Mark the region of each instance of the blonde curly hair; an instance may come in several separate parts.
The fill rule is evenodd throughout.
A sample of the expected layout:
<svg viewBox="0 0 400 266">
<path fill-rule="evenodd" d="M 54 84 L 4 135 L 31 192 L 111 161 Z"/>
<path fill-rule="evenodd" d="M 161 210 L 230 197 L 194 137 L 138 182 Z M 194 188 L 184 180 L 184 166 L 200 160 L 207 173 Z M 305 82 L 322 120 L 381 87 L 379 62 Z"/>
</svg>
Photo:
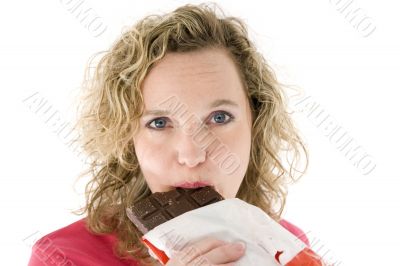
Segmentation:
<svg viewBox="0 0 400 266">
<path fill-rule="evenodd" d="M 147 253 L 147 249 L 140 241 L 140 233 L 127 217 L 125 210 L 134 202 L 148 196 L 151 192 L 141 172 L 132 138 L 138 130 L 139 122 L 144 106 L 143 96 L 140 89 L 143 81 L 152 66 L 169 52 L 185 52 L 208 48 L 222 48 L 229 52 L 239 69 L 252 111 L 252 141 L 250 159 L 247 171 L 236 197 L 262 209 L 278 222 L 286 202 L 288 181 L 296 181 L 296 172 L 302 176 L 308 165 L 308 153 L 287 111 L 286 95 L 263 57 L 249 39 L 246 26 L 242 20 L 236 17 L 226 17 L 217 5 L 201 4 L 199 5 L 186 5 L 164 15 L 148 15 L 124 32 L 109 50 L 98 54 L 102 55 L 95 67 L 91 67 L 94 63 L 96 57 L 91 58 L 86 69 L 82 92 L 77 109 L 78 118 L 74 127 L 79 133 L 79 138 L 72 141 L 78 143 L 88 157 L 90 166 L 80 177 L 89 174 L 90 180 L 85 187 L 86 205 L 74 213 L 81 215 L 87 213 L 86 221 L 90 230 L 97 234 L 114 233 L 119 241 L 116 250 L 119 257 L 133 257 L 140 261 L 141 265 L 150 265 L 155 262 Z M 280 152 L 291 152 L 293 158 L 288 161 L 290 166 L 284 166 L 284 161 L 279 157 Z M 296 167 L 301 158 L 301 150 L 305 153 L 306 163 L 303 171 L 298 171 Z"/>
</svg>

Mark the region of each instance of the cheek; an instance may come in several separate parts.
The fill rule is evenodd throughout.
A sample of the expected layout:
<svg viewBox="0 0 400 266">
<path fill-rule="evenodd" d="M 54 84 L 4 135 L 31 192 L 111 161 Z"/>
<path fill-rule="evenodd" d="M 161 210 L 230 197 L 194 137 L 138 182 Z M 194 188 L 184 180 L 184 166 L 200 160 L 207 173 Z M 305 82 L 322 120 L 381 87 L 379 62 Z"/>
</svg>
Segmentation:
<svg viewBox="0 0 400 266">
<path fill-rule="evenodd" d="M 143 136 L 137 139 L 139 140 L 135 144 L 136 155 L 137 157 L 142 171 L 146 178 L 147 177 L 157 175 L 162 175 L 168 168 L 168 148 L 161 143 L 156 143 L 147 138 Z"/>
<path fill-rule="evenodd" d="M 250 133 L 242 129 L 239 134 L 237 133 L 232 134 L 229 138 L 225 140 L 226 145 L 230 148 L 230 152 L 236 156 L 237 160 L 234 169 L 233 167 L 234 171 L 227 174 L 225 172 L 225 177 L 223 189 L 224 196 L 227 198 L 235 198 L 246 173 L 248 167 L 250 156 L 251 141 L 251 137 Z"/>
<path fill-rule="evenodd" d="M 231 151 L 235 156 L 237 159 L 237 165 L 238 163 L 237 170 L 232 174 L 234 175 L 236 180 L 242 180 L 246 172 L 249 161 L 250 149 L 250 140 L 249 140 L 243 136 L 241 137 L 236 138 L 236 141 L 232 143 L 232 151 Z"/>
<path fill-rule="evenodd" d="M 229 132 L 229 134 L 225 134 L 223 138 L 224 139 L 224 143 L 229 147 L 230 152 L 238 156 L 241 160 L 248 157 L 251 143 L 251 138 L 250 131 L 245 127 L 241 126 L 236 129 Z"/>
<path fill-rule="evenodd" d="M 251 141 L 251 137 L 250 132 L 246 127 L 241 126 L 231 130 L 222 133 L 217 137 L 222 141 L 222 145 L 226 145 L 227 151 L 223 154 L 226 154 L 218 158 L 226 158 L 224 159 L 219 159 L 217 164 L 219 169 L 220 173 L 231 180 L 240 181 L 242 180 L 246 172 L 249 160 Z M 214 155 L 217 155 L 218 145 L 217 145 L 212 148 Z"/>
</svg>

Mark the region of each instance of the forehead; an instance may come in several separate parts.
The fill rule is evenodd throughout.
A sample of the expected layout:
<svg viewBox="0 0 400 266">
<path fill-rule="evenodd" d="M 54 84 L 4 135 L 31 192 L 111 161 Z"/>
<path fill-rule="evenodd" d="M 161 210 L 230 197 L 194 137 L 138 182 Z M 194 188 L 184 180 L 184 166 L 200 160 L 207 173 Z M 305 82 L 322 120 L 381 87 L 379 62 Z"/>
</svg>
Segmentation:
<svg viewBox="0 0 400 266">
<path fill-rule="evenodd" d="M 205 50 L 182 53 L 169 53 L 153 67 L 144 80 L 142 87 L 146 108 L 155 108 L 157 104 L 172 96 L 176 96 L 187 104 L 194 107 L 202 104 L 207 105 L 217 99 L 228 99 L 242 104 L 245 96 L 238 70 L 233 61 L 225 51 L 217 49 L 209 49 Z"/>
</svg>

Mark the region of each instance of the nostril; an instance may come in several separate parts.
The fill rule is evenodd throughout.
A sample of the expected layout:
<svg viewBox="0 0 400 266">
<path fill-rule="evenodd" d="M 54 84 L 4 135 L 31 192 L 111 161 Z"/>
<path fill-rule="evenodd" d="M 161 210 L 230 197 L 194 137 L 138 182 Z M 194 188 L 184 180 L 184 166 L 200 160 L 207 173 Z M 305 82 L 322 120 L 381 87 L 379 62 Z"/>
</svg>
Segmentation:
<svg viewBox="0 0 400 266">
<path fill-rule="evenodd" d="M 189 167 L 193 167 L 205 161 L 206 158 L 205 153 L 202 149 L 201 154 L 192 155 L 194 154 L 185 154 L 187 155 L 181 154 L 179 155 L 178 162 L 180 165 L 184 165 L 185 164 Z"/>
</svg>

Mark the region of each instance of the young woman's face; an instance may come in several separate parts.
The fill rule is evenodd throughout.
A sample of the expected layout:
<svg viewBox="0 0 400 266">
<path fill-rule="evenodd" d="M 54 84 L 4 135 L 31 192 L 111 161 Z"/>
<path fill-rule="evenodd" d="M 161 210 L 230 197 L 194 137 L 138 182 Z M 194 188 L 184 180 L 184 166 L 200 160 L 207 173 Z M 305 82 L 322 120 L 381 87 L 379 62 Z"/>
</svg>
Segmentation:
<svg viewBox="0 0 400 266">
<path fill-rule="evenodd" d="M 142 89 L 145 107 L 144 113 L 140 121 L 140 128 L 138 134 L 133 138 L 137 157 L 143 174 L 151 192 L 163 192 L 171 190 L 177 187 L 194 187 L 208 185 L 212 186 L 227 199 L 235 197 L 248 167 L 251 144 L 251 114 L 249 104 L 237 70 L 231 58 L 223 50 L 207 49 L 199 51 L 182 53 L 169 53 L 151 69 L 144 81 Z"/>
</svg>

